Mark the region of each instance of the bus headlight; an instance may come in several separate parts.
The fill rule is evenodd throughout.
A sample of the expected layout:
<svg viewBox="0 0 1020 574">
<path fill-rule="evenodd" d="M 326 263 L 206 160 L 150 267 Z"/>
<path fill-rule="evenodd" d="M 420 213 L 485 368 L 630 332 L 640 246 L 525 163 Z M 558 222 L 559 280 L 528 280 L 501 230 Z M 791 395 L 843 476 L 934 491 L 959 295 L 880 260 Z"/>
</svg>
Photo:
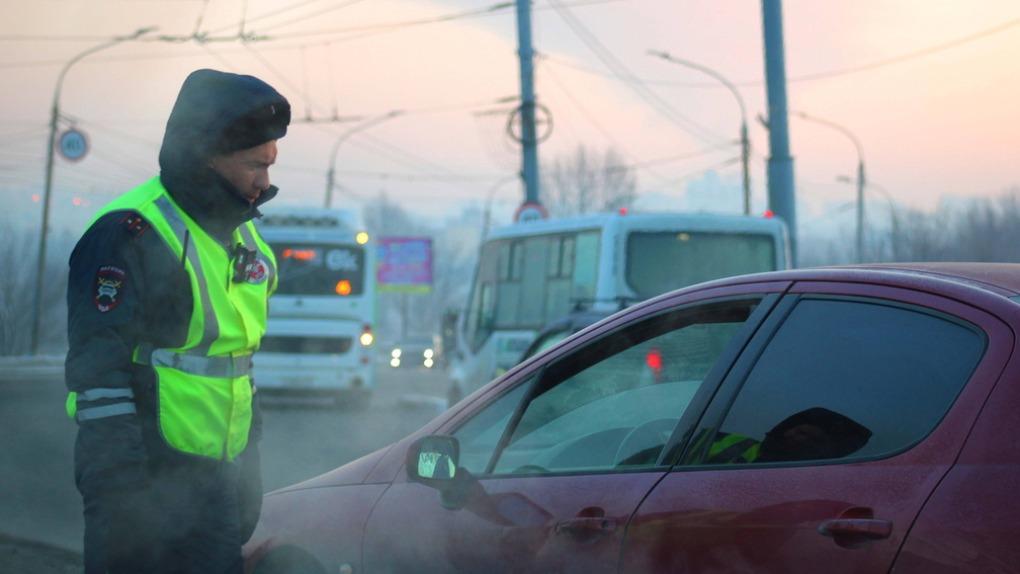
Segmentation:
<svg viewBox="0 0 1020 574">
<path fill-rule="evenodd" d="M 433 359 L 434 355 L 434 353 L 433 349 L 429 348 L 424 350 L 423 355 L 424 359 Z"/>
<path fill-rule="evenodd" d="M 401 349 L 397 348 L 394 348 L 391 352 L 391 357 L 395 359 L 399 359 L 400 358 L 402 353 Z"/>
<path fill-rule="evenodd" d="M 374 334 L 373 336 L 371 325 L 365 324 L 363 326 L 362 333 L 359 338 L 361 345 L 367 347 L 373 344 L 374 340 Z"/>
<path fill-rule="evenodd" d="M 424 360 L 424 366 L 427 368 L 432 368 L 434 364 L 433 360 L 430 358 L 428 358 Z"/>
<path fill-rule="evenodd" d="M 395 357 L 390 360 L 390 366 L 396 368 L 400 366 L 400 359 L 396 357 Z"/>
</svg>

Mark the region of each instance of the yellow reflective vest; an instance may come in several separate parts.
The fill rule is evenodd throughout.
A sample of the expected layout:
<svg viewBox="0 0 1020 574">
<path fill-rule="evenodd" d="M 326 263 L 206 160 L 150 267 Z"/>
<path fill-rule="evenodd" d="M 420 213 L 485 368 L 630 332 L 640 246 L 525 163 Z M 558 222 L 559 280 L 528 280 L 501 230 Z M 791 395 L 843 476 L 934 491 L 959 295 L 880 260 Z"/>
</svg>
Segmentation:
<svg viewBox="0 0 1020 574">
<path fill-rule="evenodd" d="M 252 222 L 243 223 L 233 234 L 234 246 L 240 244 L 245 250 L 229 249 L 210 236 L 175 203 L 156 176 L 105 206 L 94 219 L 112 211 L 131 210 L 138 212 L 160 236 L 177 259 L 182 261 L 190 279 L 193 304 L 186 340 L 178 348 L 156 348 L 143 342 L 134 349 L 133 356 L 136 363 L 151 365 L 157 375 L 158 429 L 167 445 L 183 453 L 216 459 L 231 460 L 243 451 L 247 444 L 252 415 L 251 359 L 266 330 L 268 297 L 276 288 L 276 261 L 271 249 L 261 238 Z M 75 417 L 76 395 L 70 393 L 67 403 L 68 416 Z M 248 253 L 241 262 L 237 253 Z"/>
</svg>

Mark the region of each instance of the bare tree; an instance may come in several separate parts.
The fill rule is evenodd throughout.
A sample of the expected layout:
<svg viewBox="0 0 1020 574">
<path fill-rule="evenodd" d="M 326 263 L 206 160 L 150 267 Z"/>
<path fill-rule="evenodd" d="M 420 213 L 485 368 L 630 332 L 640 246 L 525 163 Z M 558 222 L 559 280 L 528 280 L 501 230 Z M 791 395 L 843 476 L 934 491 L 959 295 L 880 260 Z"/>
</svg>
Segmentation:
<svg viewBox="0 0 1020 574">
<path fill-rule="evenodd" d="M 602 153 L 581 145 L 570 155 L 555 159 L 549 169 L 545 185 L 546 197 L 542 199 L 552 215 L 564 216 L 619 209 L 623 207 L 630 207 L 636 199 L 637 178 L 633 168 L 626 165 L 621 154 L 611 147 Z"/>
<path fill-rule="evenodd" d="M 869 261 L 947 261 L 1020 262 L 1020 195 L 1020 188 L 1013 188 L 993 197 L 973 199 L 964 203 L 944 203 L 931 212 L 891 205 L 889 227 L 882 229 L 869 228 L 867 250 Z M 852 242 L 848 231 L 835 239 L 823 240 L 802 238 L 801 265 L 840 264 L 850 262 L 851 253 L 847 248 Z"/>
<path fill-rule="evenodd" d="M 33 320 L 32 292 L 35 288 L 35 254 L 38 247 L 38 233 L 30 229 L 18 228 L 7 218 L 0 221 L 0 236 L 5 238 L 6 248 L 0 252 L 0 318 L 0 355 L 22 355 L 30 352 L 30 336 Z M 68 269 L 66 264 L 73 242 L 71 235 L 66 231 L 57 235 L 51 245 L 44 274 L 40 328 L 40 350 L 44 353 L 61 353 L 66 346 L 66 290 Z"/>
</svg>

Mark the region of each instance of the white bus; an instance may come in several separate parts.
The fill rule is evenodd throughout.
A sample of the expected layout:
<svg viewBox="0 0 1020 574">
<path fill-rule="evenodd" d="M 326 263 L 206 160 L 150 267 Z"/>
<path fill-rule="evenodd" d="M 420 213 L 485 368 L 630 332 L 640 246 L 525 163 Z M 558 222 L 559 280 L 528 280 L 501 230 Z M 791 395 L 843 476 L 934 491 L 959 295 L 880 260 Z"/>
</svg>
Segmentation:
<svg viewBox="0 0 1020 574">
<path fill-rule="evenodd" d="M 542 327 L 579 308 L 609 312 L 668 291 L 716 278 L 788 268 L 790 257 L 786 227 L 777 219 L 742 216 L 678 213 L 621 213 L 609 213 L 515 224 L 493 231 L 482 244 L 467 308 L 459 317 L 456 340 L 457 351 L 451 362 L 449 399 L 451 403 L 514 366 Z"/>
<path fill-rule="evenodd" d="M 368 399 L 374 385 L 373 344 L 373 324 L 376 309 L 375 256 L 373 245 L 355 213 L 341 210 L 307 209 L 268 210 L 258 223 L 261 234 L 274 251 L 278 266 L 278 289 L 270 300 L 267 331 L 254 361 L 254 378 L 260 392 L 329 396 L 339 403 L 362 404 Z"/>
</svg>

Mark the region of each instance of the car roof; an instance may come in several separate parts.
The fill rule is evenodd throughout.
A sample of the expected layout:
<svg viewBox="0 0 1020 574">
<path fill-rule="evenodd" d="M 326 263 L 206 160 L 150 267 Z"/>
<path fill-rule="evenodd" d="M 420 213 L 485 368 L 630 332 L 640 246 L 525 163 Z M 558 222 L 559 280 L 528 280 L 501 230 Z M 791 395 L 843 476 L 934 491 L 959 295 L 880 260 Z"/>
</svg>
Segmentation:
<svg viewBox="0 0 1020 574">
<path fill-rule="evenodd" d="M 1020 294 L 1020 264 L 1012 263 L 952 262 L 920 263 L 882 263 L 795 269 L 742 276 L 757 281 L 767 280 L 808 281 L 842 281 L 880 283 L 886 280 L 897 283 L 910 279 L 939 282 L 947 282 L 979 289 L 1009 298 Z M 721 284 L 732 283 L 735 278 L 714 281 L 710 284 Z M 745 282 L 738 278 L 736 282 Z"/>
</svg>

